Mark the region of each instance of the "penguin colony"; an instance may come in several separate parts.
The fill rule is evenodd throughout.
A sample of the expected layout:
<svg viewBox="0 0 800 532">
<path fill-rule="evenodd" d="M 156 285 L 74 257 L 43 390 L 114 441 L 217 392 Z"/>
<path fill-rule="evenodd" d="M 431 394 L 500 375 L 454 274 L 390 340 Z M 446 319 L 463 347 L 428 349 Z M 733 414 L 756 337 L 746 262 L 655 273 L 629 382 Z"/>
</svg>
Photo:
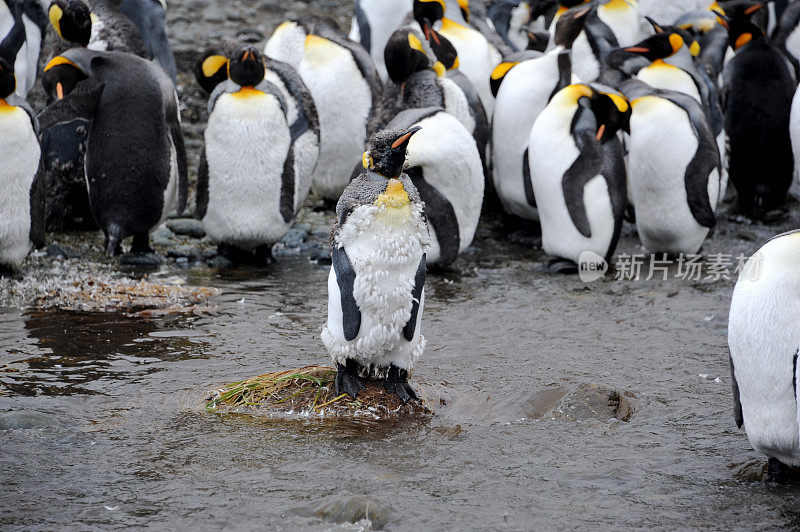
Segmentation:
<svg viewBox="0 0 800 532">
<path fill-rule="evenodd" d="M 235 261 L 270 263 L 272 246 L 286 234 L 311 191 L 336 207 L 332 232 L 328 316 L 321 338 L 337 368 L 336 389 L 355 398 L 371 378 L 405 402 L 418 398 L 407 379 L 426 344 L 421 325 L 427 267 L 449 265 L 472 243 L 483 207 L 498 204 L 507 218 L 539 222 L 551 272 L 575 272 L 582 253 L 590 251 L 611 261 L 624 222 L 634 223 L 643 247 L 653 253 L 697 254 L 716 224 L 715 211 L 732 183 L 740 213 L 757 219 L 785 203 L 800 162 L 800 1 L 743 0 L 357 0 L 349 36 L 328 20 L 309 18 L 282 22 L 262 47 L 208 43 L 193 69 L 199 86 L 208 94 L 209 117 L 199 166 L 195 214 L 224 255 Z M 168 42 L 164 0 L 1 0 L 0 11 L 0 268 L 18 271 L 30 249 L 45 245 L 45 229 L 100 228 L 108 256 L 121 255 L 125 239 L 132 238 L 127 257 L 144 264 L 155 259 L 148 235 L 171 214 L 181 214 L 187 205 L 188 171 L 177 92 L 177 68 Z M 728 334 L 737 424 L 746 428 L 752 446 L 769 457 L 770 477 L 780 480 L 800 464 L 800 406 L 798 392 L 800 232 L 773 238 L 750 259 L 734 291 Z M 25 100 L 38 77 L 48 103 L 37 116 Z M 47 38 L 55 53 L 40 58 Z"/>
</svg>

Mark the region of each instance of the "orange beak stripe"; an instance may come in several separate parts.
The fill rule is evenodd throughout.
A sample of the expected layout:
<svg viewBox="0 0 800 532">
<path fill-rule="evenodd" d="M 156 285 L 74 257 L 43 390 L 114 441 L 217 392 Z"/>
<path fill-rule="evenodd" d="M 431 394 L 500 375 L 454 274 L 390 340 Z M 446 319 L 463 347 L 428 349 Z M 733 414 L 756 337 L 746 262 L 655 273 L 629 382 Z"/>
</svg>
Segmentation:
<svg viewBox="0 0 800 532">
<path fill-rule="evenodd" d="M 414 132 L 412 132 L 404 135 L 398 139 L 392 144 L 391 148 L 394 149 L 398 147 L 410 137 Z"/>
<path fill-rule="evenodd" d="M 606 126 L 603 124 L 601 124 L 597 132 L 596 138 L 597 142 L 601 140 L 605 132 Z"/>
<path fill-rule="evenodd" d="M 633 53 L 646 53 L 650 52 L 650 49 L 646 47 L 629 47 L 624 49 L 625 51 Z"/>
<path fill-rule="evenodd" d="M 56 86 L 56 91 L 58 100 L 62 100 L 64 96 L 64 93 L 62 84 L 59 81 Z"/>
</svg>

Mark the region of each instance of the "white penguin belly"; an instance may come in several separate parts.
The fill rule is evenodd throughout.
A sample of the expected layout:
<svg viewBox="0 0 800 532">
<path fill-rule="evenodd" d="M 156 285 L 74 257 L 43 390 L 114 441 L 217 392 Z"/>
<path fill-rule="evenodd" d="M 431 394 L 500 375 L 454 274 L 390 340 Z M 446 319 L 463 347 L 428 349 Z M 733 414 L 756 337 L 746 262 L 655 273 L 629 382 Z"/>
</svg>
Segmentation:
<svg viewBox="0 0 800 532">
<path fill-rule="evenodd" d="M 614 34 L 618 42 L 619 46 L 631 46 L 643 39 L 645 34 L 642 30 L 642 17 L 640 13 L 637 0 L 612 0 L 605 5 L 601 5 L 598 9 L 598 18 L 608 26 Z"/>
<path fill-rule="evenodd" d="M 796 269 L 796 252 L 788 250 L 787 246 L 800 247 L 800 235 L 795 234 L 768 242 L 751 260 L 735 287 L 731 304 L 728 333 L 729 346 L 737 380 L 744 419 L 744 426 L 751 444 L 755 450 L 778 459 L 789 466 L 800 466 L 800 441 L 797 416 L 798 408 L 793 385 L 793 359 L 800 343 L 800 296 Z M 791 261 L 780 260 L 783 253 L 795 258 Z M 788 264 L 776 266 L 776 259 Z"/>
<path fill-rule="evenodd" d="M 209 118 L 205 136 L 209 174 L 207 211 L 203 224 L 210 238 L 216 241 L 233 244 L 244 249 L 252 249 L 261 245 L 274 243 L 284 235 L 291 225 L 284 220 L 280 210 L 282 175 L 291 140 L 283 112 L 274 96 L 256 90 L 246 94 L 238 93 L 221 95 Z"/>
<path fill-rule="evenodd" d="M 793 183 L 790 191 L 795 198 L 800 198 L 800 90 L 796 91 L 792 102 L 790 118 L 790 134 L 794 157 L 795 169 Z"/>
<path fill-rule="evenodd" d="M 555 86 L 559 75 L 557 61 L 558 51 L 554 50 L 541 57 L 521 63 L 508 72 L 500 87 L 495 104 L 495 111 L 492 127 L 492 143 L 493 181 L 498 195 L 506 211 L 523 219 L 538 220 L 538 212 L 526 199 L 523 168 L 524 153 L 527 148 L 531 130 L 539 114 L 544 109 Z"/>
<path fill-rule="evenodd" d="M 702 104 L 701 97 L 696 85 L 690 75 L 684 71 L 674 66 L 663 63 L 661 64 L 655 64 L 640 70 L 636 77 L 640 80 L 657 89 L 670 90 L 676 91 L 690 96 Z"/>
<path fill-rule="evenodd" d="M 787 49 L 796 59 L 800 60 L 800 32 L 796 27 L 795 30 L 791 32 L 787 39 L 786 44 Z"/>
<path fill-rule="evenodd" d="M 31 222 L 30 215 L 30 189 L 39 166 L 40 150 L 38 140 L 34 132 L 28 115 L 23 109 L 0 103 L 0 129 L 3 133 L 0 137 L 0 152 L 3 162 L 0 172 L 0 264 L 16 269 L 23 261 L 31 248 L 30 235 Z"/>
<path fill-rule="evenodd" d="M 320 128 L 320 153 L 312 188 L 328 199 L 338 199 L 347 184 L 355 166 L 361 158 L 366 140 L 366 127 L 372 104 L 372 93 L 348 50 L 329 41 L 315 36 L 308 36 L 305 59 L 300 64 L 299 71 L 317 106 Z"/>
<path fill-rule="evenodd" d="M 599 75 L 599 64 L 593 52 L 586 36 L 585 31 L 581 33 L 573 44 L 572 51 L 572 59 L 573 71 L 582 81 L 594 81 Z"/>
<path fill-rule="evenodd" d="M 451 204 L 455 213 L 459 231 L 459 251 L 462 251 L 471 244 L 479 221 L 483 199 L 485 182 L 479 154 L 473 138 L 457 119 L 448 113 L 440 113 L 418 122 L 422 129 L 411 138 L 407 150 L 406 167 L 421 167 L 425 181 L 437 189 Z M 435 264 L 439 260 L 438 246 L 432 246 L 428 259 L 429 264 Z M 432 226 L 430 232 L 435 233 Z"/>
<path fill-rule="evenodd" d="M 370 206 L 359 208 L 351 214 L 338 236 L 335 245 L 343 245 L 356 274 L 353 290 L 353 295 L 361 315 L 360 331 L 352 341 L 344 339 L 341 296 L 334 268 L 331 268 L 328 284 L 329 296 L 327 324 L 322 333 L 322 338 L 335 363 L 344 364 L 350 357 L 363 366 L 387 367 L 392 364 L 409 371 L 424 349 L 425 339 L 421 332 L 421 320 L 424 304 L 424 289 L 420 301 L 415 332 L 410 342 L 405 339 L 403 331 L 411 316 L 416 273 L 426 246 L 427 236 L 420 231 L 426 226 L 421 221 L 421 212 L 415 211 L 400 225 L 389 227 L 374 218 L 377 208 Z"/>
<path fill-rule="evenodd" d="M 443 90 L 444 102 L 445 110 L 457 118 L 467 130 L 470 134 L 474 133 L 476 123 L 471 113 L 467 99 L 460 87 L 451 80 L 445 77 L 440 77 L 438 80 Z"/>
<path fill-rule="evenodd" d="M 547 108 L 541 113 L 532 130 L 530 141 L 530 168 L 533 188 L 537 201 L 542 232 L 542 244 L 546 253 L 578 263 L 582 252 L 591 251 L 603 257 L 607 254 L 614 234 L 615 222 L 606 181 L 602 174 L 595 177 L 584 186 L 583 200 L 592 235 L 588 239 L 577 230 L 568 211 L 563 191 L 563 175 L 578 157 L 579 152 L 570 133 L 571 120 L 566 120 L 562 111 Z"/>
<path fill-rule="evenodd" d="M 636 225 L 642 244 L 651 252 L 685 253 L 694 255 L 701 247 L 709 230 L 697 223 L 689 207 L 685 183 L 686 169 L 697 150 L 698 143 L 685 111 L 668 101 L 659 98 L 647 97 L 634 102 L 628 158 L 630 195 L 636 207 Z M 716 169 L 710 176 L 709 188 L 719 190 L 719 177 Z M 710 198 L 712 208 L 716 207 L 717 193 Z"/>
<path fill-rule="evenodd" d="M 404 19 L 411 11 L 413 7 L 413 0 L 360 0 L 361 9 L 365 13 L 370 30 L 370 54 L 381 79 L 385 83 L 388 78 L 384 57 L 384 50 L 390 36 L 400 25 Z M 360 43 L 360 35 L 357 30 L 358 26 L 354 19 L 350 38 Z M 354 34 L 358 34 L 358 38 L 353 39 Z"/>
</svg>

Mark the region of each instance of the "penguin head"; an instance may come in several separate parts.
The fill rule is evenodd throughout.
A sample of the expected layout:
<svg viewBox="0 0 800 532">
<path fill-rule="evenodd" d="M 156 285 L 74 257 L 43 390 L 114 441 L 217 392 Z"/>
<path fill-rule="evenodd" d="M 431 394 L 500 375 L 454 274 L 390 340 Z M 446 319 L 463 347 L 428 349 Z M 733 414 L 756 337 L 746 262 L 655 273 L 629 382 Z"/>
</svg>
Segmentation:
<svg viewBox="0 0 800 532">
<path fill-rule="evenodd" d="M 92 25 L 92 20 L 91 13 L 87 5 L 80 0 L 55 0 L 50 4 L 48 12 L 50 21 L 56 31 L 62 39 L 69 42 L 78 44 L 84 47 L 88 45 L 91 37 Z"/>
<path fill-rule="evenodd" d="M 556 17 L 560 17 L 569 10 L 575 7 L 577 7 L 588 3 L 592 0 L 559 0 L 556 15 Z"/>
<path fill-rule="evenodd" d="M 527 41 L 526 50 L 537 51 L 543 53 L 545 52 L 549 44 L 550 34 L 545 31 L 536 31 L 526 30 Z"/>
<path fill-rule="evenodd" d="M 42 84 L 45 91 L 52 100 L 60 100 L 73 91 L 79 82 L 85 80 L 88 76 L 76 65 L 68 59 L 62 56 L 56 56 L 45 67 L 42 77 Z"/>
<path fill-rule="evenodd" d="M 667 28 L 644 40 L 632 46 L 614 49 L 608 56 L 609 65 L 618 65 L 624 63 L 626 59 L 638 56 L 643 57 L 651 62 L 668 58 L 674 55 L 687 46 L 692 55 L 696 56 L 699 52 L 699 44 L 685 31 L 672 28 Z"/>
<path fill-rule="evenodd" d="M 729 44 L 735 51 L 752 41 L 763 38 L 765 34 L 760 17 L 765 12 L 766 2 L 762 1 L 743 0 L 725 2 L 724 15 L 720 15 L 724 25 L 728 28 L 729 40 Z"/>
<path fill-rule="evenodd" d="M 364 168 L 388 178 L 396 178 L 401 175 L 405 161 L 408 144 L 413 134 L 420 130 L 421 126 L 416 126 L 406 130 L 383 130 L 373 135 L 369 141 L 362 161 Z"/>
<path fill-rule="evenodd" d="M 436 31 L 431 29 L 429 43 L 434 54 L 437 60 L 443 65 L 444 69 L 448 71 L 456 69 L 460 66 L 458 54 L 454 46 L 451 41 Z"/>
<path fill-rule="evenodd" d="M 228 64 L 229 60 L 225 53 L 221 50 L 216 48 L 207 48 L 203 53 L 195 64 L 193 71 L 196 79 L 201 88 L 210 94 L 218 84 L 228 79 Z"/>
<path fill-rule="evenodd" d="M 438 21 L 442 19 L 446 10 L 445 0 L 414 0 L 413 9 L 414 18 L 422 28 L 427 40 L 431 41 L 430 33 L 433 29 L 433 25 Z"/>
<path fill-rule="evenodd" d="M 391 35 L 384 50 L 384 59 L 389 77 L 395 84 L 402 84 L 414 73 L 431 68 L 431 61 L 423 47 L 422 42 L 413 31 L 398 29 Z"/>
<path fill-rule="evenodd" d="M 228 64 L 228 75 L 232 81 L 243 87 L 253 87 L 259 84 L 264 79 L 265 73 L 265 66 L 263 57 L 259 51 L 252 45 L 247 45 L 241 47 L 234 52 Z"/>
<path fill-rule="evenodd" d="M 4 100 L 12 94 L 16 89 L 16 78 L 14 72 L 14 68 L 13 64 L 2 57 L 0 57 L 0 100 Z"/>
<path fill-rule="evenodd" d="M 618 131 L 623 130 L 629 132 L 629 124 L 632 113 L 631 107 L 627 99 L 619 93 L 614 92 L 609 89 L 600 90 L 596 88 L 590 88 L 591 94 L 588 98 L 591 109 L 596 118 L 598 129 L 596 133 L 596 138 L 600 143 L 604 143 L 616 136 Z"/>
<path fill-rule="evenodd" d="M 724 13 L 715 1 L 718 10 L 708 9 L 691 11 L 680 16 L 674 23 L 674 27 L 678 28 L 687 32 L 695 38 L 706 34 L 721 25 L 725 25 L 724 21 L 721 17 Z"/>
<path fill-rule="evenodd" d="M 574 42 L 580 34 L 584 27 L 584 25 L 587 17 L 594 5 L 579 5 L 578 7 L 574 7 L 563 12 L 556 23 L 553 37 L 555 45 L 571 48 Z"/>
</svg>

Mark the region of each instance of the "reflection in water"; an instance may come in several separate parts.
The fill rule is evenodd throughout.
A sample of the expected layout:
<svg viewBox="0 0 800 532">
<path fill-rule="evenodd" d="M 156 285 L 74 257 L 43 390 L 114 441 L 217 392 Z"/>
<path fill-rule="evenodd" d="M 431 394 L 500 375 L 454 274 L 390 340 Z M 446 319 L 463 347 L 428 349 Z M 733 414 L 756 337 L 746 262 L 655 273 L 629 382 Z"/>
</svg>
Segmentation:
<svg viewBox="0 0 800 532">
<path fill-rule="evenodd" d="M 93 313 L 51 310 L 22 313 L 14 311 L 0 313 L 0 345 L 16 347 L 3 351 L 0 355 L 0 383 L 9 391 L 24 396 L 90 394 L 102 391 L 97 382 L 103 379 L 126 379 L 132 374 L 143 374 L 158 370 L 153 364 L 164 361 L 181 360 L 191 357 L 198 351 L 195 338 L 188 338 L 184 335 L 157 334 L 156 330 L 164 327 L 164 322 L 111 313 Z M 174 326 L 179 324 L 180 319 L 171 319 L 168 324 Z M 158 340 L 158 350 L 149 344 Z"/>
</svg>

